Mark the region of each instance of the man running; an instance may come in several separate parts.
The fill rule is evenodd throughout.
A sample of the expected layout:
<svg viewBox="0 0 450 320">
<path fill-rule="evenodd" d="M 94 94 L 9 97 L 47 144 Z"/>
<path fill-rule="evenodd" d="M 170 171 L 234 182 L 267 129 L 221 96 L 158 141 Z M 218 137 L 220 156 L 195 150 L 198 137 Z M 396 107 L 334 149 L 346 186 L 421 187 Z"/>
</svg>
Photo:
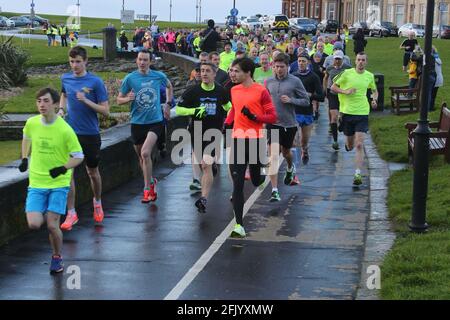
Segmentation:
<svg viewBox="0 0 450 320">
<path fill-rule="evenodd" d="M 260 63 L 261 67 L 255 69 L 254 76 L 254 81 L 258 83 L 263 84 L 266 79 L 273 76 L 273 71 L 270 65 L 269 56 L 267 52 L 261 52 L 259 56 L 260 59 Z"/>
<path fill-rule="evenodd" d="M 86 70 L 88 61 L 87 52 L 83 47 L 78 46 L 73 48 L 69 52 L 69 61 L 72 72 L 64 74 L 61 79 L 62 85 L 62 90 L 59 115 L 63 115 L 66 110 L 67 114 L 67 121 L 74 130 L 77 135 L 85 156 L 87 173 L 90 179 L 91 187 L 94 195 L 93 204 L 94 210 L 93 215 L 95 223 L 102 223 L 104 216 L 101 200 L 102 188 L 102 181 L 99 169 L 101 142 L 98 114 L 109 116 L 109 100 L 106 88 L 102 79 Z M 72 226 L 78 222 L 78 217 L 75 208 L 75 201 L 76 189 L 73 175 L 72 177 L 71 186 L 67 202 L 68 213 L 65 222 L 61 225 L 61 229 L 68 231 L 72 229 Z"/>
<path fill-rule="evenodd" d="M 327 89 L 327 93 L 330 121 L 330 125 L 332 133 L 333 138 L 333 142 L 332 147 L 335 151 L 339 150 L 338 135 L 338 129 L 339 103 L 338 95 L 330 89 L 333 83 L 333 79 L 334 79 L 345 70 L 352 67 L 344 62 L 344 53 L 340 50 L 336 50 L 333 56 L 334 64 L 330 66 L 326 69 L 325 76 L 323 82 L 323 87 Z"/>
<path fill-rule="evenodd" d="M 142 203 L 148 203 L 157 199 L 156 185 L 157 181 L 153 176 L 153 165 L 151 157 L 152 151 L 164 129 L 164 117 L 169 120 L 170 116 L 170 108 L 173 95 L 173 86 L 164 73 L 150 69 L 152 58 L 150 51 L 144 50 L 139 53 L 136 62 L 139 69 L 129 74 L 124 78 L 120 92 L 117 99 L 119 105 L 126 104 L 131 102 L 131 134 L 135 150 L 138 156 L 144 179 L 144 187 Z M 161 85 L 166 86 L 166 101 L 164 107 L 164 113 L 161 106 L 160 93 L 160 89 Z"/>
<path fill-rule="evenodd" d="M 288 68 L 290 63 L 288 54 L 280 53 L 275 58 L 273 62 L 273 67 L 275 76 L 266 80 L 265 85 L 271 96 L 276 109 L 278 119 L 276 123 L 267 125 L 269 145 L 270 145 L 271 166 L 272 166 L 270 178 L 272 186 L 272 192 L 270 200 L 272 202 L 281 200 L 278 188 L 278 179 L 279 153 L 280 150 L 287 163 L 287 169 L 284 178 L 285 185 L 297 184 L 298 180 L 291 150 L 297 131 L 296 108 L 306 108 L 310 106 L 310 99 L 301 81 L 296 77 L 288 73 Z M 279 137 L 279 141 L 272 141 L 272 136 L 271 131 L 278 131 Z"/>
<path fill-rule="evenodd" d="M 244 188 L 245 172 L 248 165 L 250 166 L 250 172 L 253 185 L 259 186 L 264 182 L 265 178 L 261 173 L 262 162 L 260 158 L 264 153 L 257 150 L 266 144 L 262 141 L 260 142 L 264 135 L 263 130 L 263 123 L 275 123 L 277 119 L 276 113 L 269 93 L 265 87 L 253 81 L 252 77 L 255 69 L 255 66 L 252 60 L 248 58 L 234 60 L 231 66 L 230 73 L 231 80 L 238 84 L 231 89 L 232 108 L 225 122 L 226 126 L 233 124 L 232 144 L 231 148 L 230 165 L 233 181 L 233 205 L 236 222 L 234 229 L 230 236 L 242 238 L 246 236 L 245 230 L 243 226 Z"/>
<path fill-rule="evenodd" d="M 316 73 L 314 73 L 310 65 L 311 61 L 310 62 L 311 57 L 304 51 L 298 58 L 298 62 L 299 68 L 297 72 L 293 74 L 295 76 L 299 78 L 304 86 L 310 98 L 310 102 L 306 108 L 296 108 L 296 119 L 301 129 L 301 135 L 302 163 L 306 165 L 309 161 L 310 157 L 309 150 L 309 142 L 312 129 L 312 125 L 314 121 L 314 112 L 313 103 L 323 102 L 325 97 L 319 77 Z"/>
<path fill-rule="evenodd" d="M 26 203 L 27 222 L 30 229 L 37 230 L 44 224 L 45 213 L 50 242 L 53 252 L 50 267 L 50 273 L 55 274 L 63 271 L 64 267 L 61 254 L 63 242 L 63 235 L 60 229 L 60 217 L 65 215 L 68 195 L 71 183 L 72 169 L 81 164 L 84 158 L 81 146 L 73 129 L 59 116 L 55 112 L 60 99 L 59 93 L 49 87 L 39 91 L 36 96 L 36 104 L 40 115 L 28 119 L 23 130 L 22 151 L 22 160 L 18 170 L 24 172 L 30 169 L 29 178 L 29 184 Z M 27 160 L 31 150 L 31 159 Z"/>
<path fill-rule="evenodd" d="M 353 184 L 357 186 L 362 184 L 361 170 L 364 160 L 364 142 L 365 136 L 368 130 L 368 117 L 370 110 L 369 103 L 367 97 L 367 90 L 371 88 L 372 94 L 371 106 L 374 110 L 377 106 L 378 94 L 375 81 L 373 74 L 365 69 L 367 62 L 367 55 L 363 52 L 357 54 L 356 59 L 356 68 L 348 69 L 341 73 L 334 82 L 330 89 L 339 94 L 340 110 L 343 114 L 342 121 L 343 129 L 344 133 L 347 138 L 345 147 L 346 151 L 351 151 L 356 146 L 356 155 L 355 157 L 356 167 Z"/>
<path fill-rule="evenodd" d="M 215 141 L 214 135 L 211 143 L 204 138 L 207 130 L 214 129 L 221 134 L 226 112 L 231 109 L 231 102 L 224 88 L 214 82 L 218 68 L 214 63 L 201 63 L 201 70 L 202 84 L 194 86 L 185 91 L 177 105 L 176 110 L 177 115 L 184 116 L 193 116 L 189 129 L 191 137 L 191 144 L 193 151 L 193 158 L 196 163 L 201 164 L 203 175 L 201 180 L 202 194 L 200 198 L 195 202 L 195 206 L 198 208 L 199 212 L 206 212 L 207 199 L 211 189 L 213 181 L 213 172 L 212 168 L 216 155 L 216 149 L 219 153 L 221 146 L 220 141 Z M 201 136 L 195 135 L 197 126 L 201 126 Z M 205 150 L 209 146 L 215 146 L 211 151 Z"/>
</svg>

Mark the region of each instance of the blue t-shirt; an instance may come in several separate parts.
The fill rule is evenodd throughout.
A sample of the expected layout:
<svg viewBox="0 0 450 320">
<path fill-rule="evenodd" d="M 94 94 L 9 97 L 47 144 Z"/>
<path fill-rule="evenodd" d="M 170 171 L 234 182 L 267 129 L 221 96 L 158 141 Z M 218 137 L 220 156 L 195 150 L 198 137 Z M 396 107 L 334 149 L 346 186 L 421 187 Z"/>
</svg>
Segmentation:
<svg viewBox="0 0 450 320">
<path fill-rule="evenodd" d="M 161 106 L 161 100 L 160 89 L 162 85 L 166 86 L 168 82 L 167 76 L 161 72 L 150 70 L 148 74 L 144 75 L 138 71 L 134 71 L 126 76 L 122 83 L 121 92 L 123 95 L 127 95 L 132 89 L 135 94 L 135 99 L 131 105 L 131 124 L 152 124 L 164 121 L 163 120 L 163 114 Z"/>
<path fill-rule="evenodd" d="M 61 78 L 62 84 L 62 91 L 67 98 L 67 115 L 66 120 L 73 129 L 77 135 L 99 135 L 99 123 L 96 111 L 91 108 L 84 103 L 78 100 L 76 96 L 77 92 L 84 92 L 87 98 L 97 104 L 109 101 L 108 94 L 103 80 L 97 76 L 88 72 L 84 77 L 77 77 L 71 73 L 63 74 Z"/>
</svg>

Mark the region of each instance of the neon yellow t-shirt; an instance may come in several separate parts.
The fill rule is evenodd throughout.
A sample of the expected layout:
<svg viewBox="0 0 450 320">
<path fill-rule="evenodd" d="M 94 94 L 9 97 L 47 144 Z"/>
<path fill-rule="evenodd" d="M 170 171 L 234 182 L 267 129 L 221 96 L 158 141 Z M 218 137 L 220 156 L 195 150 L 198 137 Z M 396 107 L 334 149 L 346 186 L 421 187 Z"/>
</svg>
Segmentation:
<svg viewBox="0 0 450 320">
<path fill-rule="evenodd" d="M 230 67 L 232 63 L 235 59 L 235 52 L 231 51 L 232 52 L 228 53 L 224 51 L 220 55 L 220 63 L 219 68 L 227 72 Z"/>
<path fill-rule="evenodd" d="M 367 90 L 371 89 L 375 91 L 376 87 L 374 75 L 370 71 L 365 71 L 361 74 L 357 72 L 355 68 L 347 69 L 335 78 L 333 80 L 341 89 L 346 90 L 351 88 L 355 88 L 356 92 L 350 95 L 338 94 L 340 105 L 340 111 L 345 114 L 352 115 L 368 115 L 370 111 L 370 107 L 367 96 Z"/>
<path fill-rule="evenodd" d="M 333 51 L 334 45 L 330 43 L 329 43 L 325 45 L 324 49 L 324 53 L 328 55 L 328 56 L 333 55 Z"/>
<path fill-rule="evenodd" d="M 269 68 L 268 71 L 264 72 L 262 67 L 258 67 L 260 68 L 256 68 L 254 74 L 254 81 L 260 83 L 260 84 L 264 84 L 264 81 L 268 78 L 273 76 L 273 72 L 272 68 Z"/>
<path fill-rule="evenodd" d="M 83 152 L 74 130 L 59 116 L 54 123 L 47 125 L 43 123 L 42 115 L 38 115 L 28 119 L 23 130 L 25 139 L 31 140 L 31 155 L 29 171 L 29 187 L 36 188 L 54 189 L 58 188 L 69 187 L 73 170 L 68 170 L 66 174 L 61 175 L 54 179 L 50 175 L 48 170 L 65 165 L 69 160 L 70 154 Z"/>
</svg>

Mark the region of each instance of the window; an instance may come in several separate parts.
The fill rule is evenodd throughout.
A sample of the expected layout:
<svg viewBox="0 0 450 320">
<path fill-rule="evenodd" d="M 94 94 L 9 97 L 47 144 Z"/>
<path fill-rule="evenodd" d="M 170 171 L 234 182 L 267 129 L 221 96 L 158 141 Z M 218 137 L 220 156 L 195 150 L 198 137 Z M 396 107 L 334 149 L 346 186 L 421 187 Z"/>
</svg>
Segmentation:
<svg viewBox="0 0 450 320">
<path fill-rule="evenodd" d="M 360 0 L 358 3 L 357 18 L 358 21 L 364 21 L 365 19 L 364 0 Z"/>
<path fill-rule="evenodd" d="M 442 3 L 440 14 L 440 16 L 439 20 L 441 25 L 448 25 L 449 23 L 448 19 L 449 13 L 449 4 L 447 3 Z"/>
<path fill-rule="evenodd" d="M 335 20 L 337 18 L 335 17 L 336 11 L 336 3 L 332 2 L 330 2 L 328 3 L 327 12 L 327 18 L 331 20 Z"/>
<path fill-rule="evenodd" d="M 315 2 L 311 1 L 309 3 L 309 17 L 312 18 L 314 17 L 314 3 Z"/>
<path fill-rule="evenodd" d="M 394 20 L 394 8 L 392 4 L 388 4 L 390 5 L 387 5 L 387 19 L 388 21 L 393 22 Z"/>
<path fill-rule="evenodd" d="M 345 21 L 349 22 L 353 21 L 352 12 L 352 2 L 347 2 L 346 5 L 346 12 Z"/>
<path fill-rule="evenodd" d="M 425 23 L 425 4 L 420 4 L 419 9 L 419 23 L 420 25 L 424 25 Z"/>
<path fill-rule="evenodd" d="M 314 16 L 315 18 L 319 18 L 320 16 L 320 8 L 319 1 L 316 0 L 315 3 L 315 14 Z"/>
<path fill-rule="evenodd" d="M 397 26 L 400 26 L 404 24 L 404 12 L 405 6 L 403 5 L 396 5 L 395 8 L 395 21 L 394 21 Z"/>
<path fill-rule="evenodd" d="M 305 2 L 300 2 L 300 12 L 299 17 L 305 17 Z"/>
</svg>

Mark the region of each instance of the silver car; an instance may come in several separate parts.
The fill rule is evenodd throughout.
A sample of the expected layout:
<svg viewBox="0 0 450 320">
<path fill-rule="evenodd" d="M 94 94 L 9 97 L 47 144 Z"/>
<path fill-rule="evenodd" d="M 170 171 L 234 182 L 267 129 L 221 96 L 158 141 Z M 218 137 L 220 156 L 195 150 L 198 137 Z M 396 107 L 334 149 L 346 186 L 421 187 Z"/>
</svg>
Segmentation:
<svg viewBox="0 0 450 320">
<path fill-rule="evenodd" d="M 0 16 L 0 27 L 5 28 L 14 28 L 15 26 L 15 22 L 6 17 L 2 16 Z"/>
<path fill-rule="evenodd" d="M 414 32 L 415 36 L 418 37 L 424 37 L 425 35 L 425 26 L 423 25 L 416 24 L 410 23 L 408 23 L 403 25 L 399 28 L 398 33 L 399 37 L 408 37 L 408 36 L 410 32 Z"/>
</svg>

